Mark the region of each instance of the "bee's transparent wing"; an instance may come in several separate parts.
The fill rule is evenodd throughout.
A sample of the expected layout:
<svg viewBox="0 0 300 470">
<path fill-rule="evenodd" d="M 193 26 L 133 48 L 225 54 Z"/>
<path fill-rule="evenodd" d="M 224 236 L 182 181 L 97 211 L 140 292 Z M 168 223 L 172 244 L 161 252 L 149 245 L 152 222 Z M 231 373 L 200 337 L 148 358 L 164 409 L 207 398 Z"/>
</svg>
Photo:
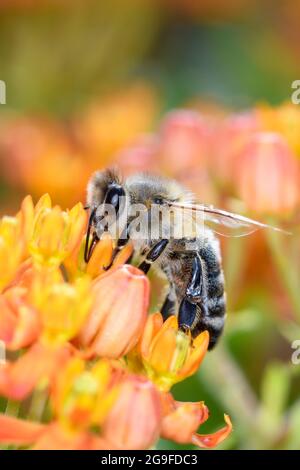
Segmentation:
<svg viewBox="0 0 300 470">
<path fill-rule="evenodd" d="M 279 228 L 262 223 L 243 216 L 210 206 L 202 204 L 184 204 L 173 202 L 170 205 L 175 208 L 190 212 L 194 218 L 197 218 L 201 223 L 201 220 L 212 230 L 219 235 L 237 237 L 246 236 L 258 230 L 267 228 L 270 229 L 287 234 L 287 232 Z"/>
</svg>

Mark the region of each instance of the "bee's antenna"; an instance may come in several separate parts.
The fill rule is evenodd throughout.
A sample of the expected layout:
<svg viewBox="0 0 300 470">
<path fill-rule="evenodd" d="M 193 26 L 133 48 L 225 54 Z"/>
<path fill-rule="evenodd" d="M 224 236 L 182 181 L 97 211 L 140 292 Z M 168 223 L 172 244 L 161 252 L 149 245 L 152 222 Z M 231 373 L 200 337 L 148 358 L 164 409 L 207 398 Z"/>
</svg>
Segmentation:
<svg viewBox="0 0 300 470">
<path fill-rule="evenodd" d="M 89 219 L 88 223 L 88 227 L 87 231 L 86 240 L 84 252 L 84 261 L 87 263 L 89 260 L 91 255 L 91 251 L 89 248 L 89 241 L 91 233 L 91 230 L 95 215 L 96 211 L 96 208 L 94 208 L 91 213 Z M 94 238 L 91 245 L 91 248 L 94 242 Z"/>
</svg>

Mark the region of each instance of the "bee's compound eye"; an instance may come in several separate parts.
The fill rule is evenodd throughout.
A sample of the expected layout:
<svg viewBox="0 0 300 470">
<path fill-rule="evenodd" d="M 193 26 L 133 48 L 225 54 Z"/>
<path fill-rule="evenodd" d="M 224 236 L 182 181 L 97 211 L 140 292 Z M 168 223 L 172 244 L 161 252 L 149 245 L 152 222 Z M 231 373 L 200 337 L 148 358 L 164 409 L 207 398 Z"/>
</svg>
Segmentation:
<svg viewBox="0 0 300 470">
<path fill-rule="evenodd" d="M 111 184 L 108 188 L 105 198 L 105 204 L 109 204 L 113 206 L 115 209 L 116 213 L 118 213 L 120 205 L 120 199 L 121 197 L 125 197 L 125 192 L 122 186 L 121 186 L 117 184 Z"/>
<path fill-rule="evenodd" d="M 165 204 L 164 203 L 164 201 L 162 197 L 160 196 L 155 196 L 153 200 L 154 204 L 161 205 Z"/>
</svg>

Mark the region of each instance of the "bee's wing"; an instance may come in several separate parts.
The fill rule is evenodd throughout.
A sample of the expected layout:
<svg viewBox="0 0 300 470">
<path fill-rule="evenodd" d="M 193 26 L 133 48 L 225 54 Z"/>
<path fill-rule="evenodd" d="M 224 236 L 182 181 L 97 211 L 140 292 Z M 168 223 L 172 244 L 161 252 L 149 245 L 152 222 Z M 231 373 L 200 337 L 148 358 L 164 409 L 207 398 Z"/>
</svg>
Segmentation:
<svg viewBox="0 0 300 470">
<path fill-rule="evenodd" d="M 243 216 L 210 206 L 202 204 L 184 204 L 173 202 L 169 206 L 179 209 L 190 212 L 195 219 L 197 216 L 215 232 L 220 235 L 227 236 L 235 236 L 239 237 L 248 235 L 260 229 L 266 228 L 287 234 L 290 234 L 282 229 L 265 224 Z M 214 228 L 215 225 L 225 227 L 230 229 L 230 234 L 218 231 L 222 229 L 219 229 Z M 235 235 L 234 230 L 240 232 Z"/>
</svg>

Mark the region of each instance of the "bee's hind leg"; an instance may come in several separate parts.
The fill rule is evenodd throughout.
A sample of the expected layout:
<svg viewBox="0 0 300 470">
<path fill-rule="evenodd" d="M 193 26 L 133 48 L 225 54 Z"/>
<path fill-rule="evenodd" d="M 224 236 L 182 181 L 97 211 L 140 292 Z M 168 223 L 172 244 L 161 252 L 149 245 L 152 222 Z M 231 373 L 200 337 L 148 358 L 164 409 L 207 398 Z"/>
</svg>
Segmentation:
<svg viewBox="0 0 300 470">
<path fill-rule="evenodd" d="M 204 287 L 203 284 L 203 276 L 202 265 L 201 260 L 198 254 L 195 254 L 192 265 L 192 271 L 191 278 L 186 288 L 185 295 L 180 305 L 178 319 L 179 329 L 186 332 L 191 330 L 193 326 L 196 319 L 197 313 L 197 307 L 201 301 L 203 294 Z"/>
</svg>

